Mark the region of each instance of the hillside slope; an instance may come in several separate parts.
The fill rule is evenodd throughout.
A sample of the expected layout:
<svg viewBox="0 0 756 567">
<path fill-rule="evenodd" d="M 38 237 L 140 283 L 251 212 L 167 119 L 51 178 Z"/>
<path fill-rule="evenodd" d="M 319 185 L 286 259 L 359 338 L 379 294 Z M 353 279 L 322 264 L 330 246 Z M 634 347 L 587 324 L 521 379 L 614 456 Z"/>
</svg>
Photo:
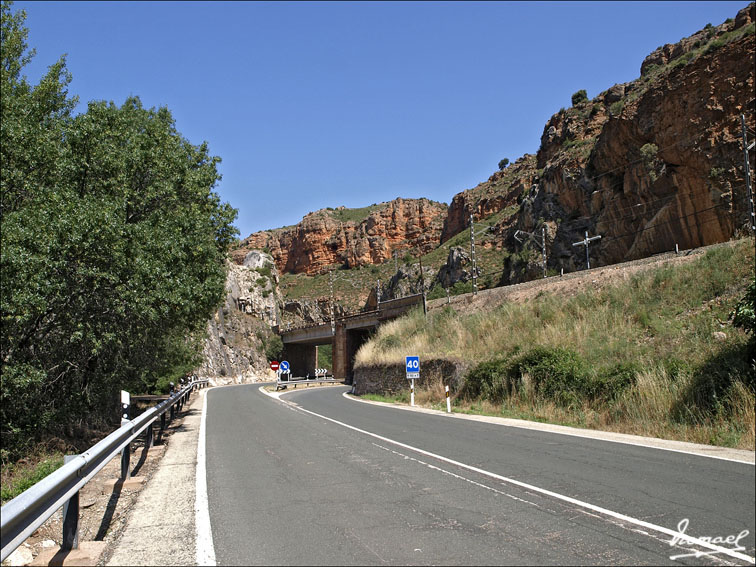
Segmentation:
<svg viewBox="0 0 756 567">
<path fill-rule="evenodd" d="M 420 356 L 422 378 L 417 387 L 444 392 L 442 383 L 450 386 L 460 407 L 488 407 L 493 413 L 573 423 L 589 427 L 749 448 L 754 447 L 754 363 L 756 340 L 748 331 L 732 324 L 730 315 L 753 278 L 754 241 L 752 237 L 698 249 L 689 254 L 672 254 L 492 290 L 431 303 L 427 317 L 420 311 L 384 325 L 357 353 L 354 378 L 357 392 L 406 395 L 407 383 L 404 374 L 404 356 Z"/>
</svg>

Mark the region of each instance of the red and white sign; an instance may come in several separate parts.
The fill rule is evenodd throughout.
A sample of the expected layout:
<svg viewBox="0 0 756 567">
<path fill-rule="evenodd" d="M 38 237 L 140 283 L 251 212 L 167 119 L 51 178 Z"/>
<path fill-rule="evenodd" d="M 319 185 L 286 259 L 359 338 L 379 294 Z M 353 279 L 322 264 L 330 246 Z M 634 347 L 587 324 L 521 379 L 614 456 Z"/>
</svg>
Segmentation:
<svg viewBox="0 0 756 567">
<path fill-rule="evenodd" d="M 270 366 L 271 370 L 276 371 L 279 369 L 279 362 L 277 361 L 271 361 Z"/>
</svg>

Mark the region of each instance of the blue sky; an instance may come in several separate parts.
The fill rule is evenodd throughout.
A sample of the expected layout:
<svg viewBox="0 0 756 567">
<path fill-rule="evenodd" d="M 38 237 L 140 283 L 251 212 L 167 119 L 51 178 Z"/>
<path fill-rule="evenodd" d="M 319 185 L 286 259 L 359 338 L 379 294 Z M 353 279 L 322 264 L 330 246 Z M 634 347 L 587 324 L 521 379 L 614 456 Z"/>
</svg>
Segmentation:
<svg viewBox="0 0 756 567">
<path fill-rule="evenodd" d="M 591 98 L 615 84 L 637 79 L 643 58 L 656 48 L 732 17 L 749 2 L 651 2 L 16 2 L 12 8 L 27 10 L 28 43 L 38 51 L 25 73 L 33 83 L 64 52 L 73 78 L 69 92 L 80 96 L 80 112 L 91 99 L 122 103 L 130 94 L 139 96 L 146 107 L 168 106 L 182 135 L 195 145 L 207 140 L 211 153 L 222 158 L 217 192 L 240 211 L 237 223 L 242 238 L 256 231 L 297 223 L 306 213 L 325 207 L 360 207 L 397 198 L 426 197 L 449 204 L 454 194 L 477 185 L 496 171 L 499 160 L 537 151 L 545 122 L 562 107 L 569 107 L 572 93 L 584 88 Z"/>
</svg>

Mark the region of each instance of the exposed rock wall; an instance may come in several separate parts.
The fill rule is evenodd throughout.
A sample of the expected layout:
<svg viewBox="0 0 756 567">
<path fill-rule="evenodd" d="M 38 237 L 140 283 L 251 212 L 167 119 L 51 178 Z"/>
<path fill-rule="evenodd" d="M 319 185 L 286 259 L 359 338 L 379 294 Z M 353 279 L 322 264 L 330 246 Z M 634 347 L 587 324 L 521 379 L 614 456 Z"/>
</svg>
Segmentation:
<svg viewBox="0 0 756 567">
<path fill-rule="evenodd" d="M 208 323 L 208 338 L 204 345 L 202 365 L 196 370 L 198 375 L 239 383 L 271 378 L 271 373 L 265 352 L 267 343 L 273 339 L 271 328 L 280 319 L 281 301 L 278 285 L 278 275 L 272 257 L 259 251 L 254 250 L 247 253 L 241 265 L 227 262 L 226 297 L 224 303 Z"/>
<path fill-rule="evenodd" d="M 280 272 L 315 274 L 332 265 L 351 267 L 381 263 L 391 258 L 393 251 L 413 249 L 426 254 L 439 244 L 446 206 L 426 199 L 403 199 L 399 198 L 372 212 L 364 220 L 340 222 L 325 209 L 306 215 L 297 226 L 251 234 L 233 254 L 236 262 L 251 248 L 269 250 Z"/>
<path fill-rule="evenodd" d="M 582 240 L 586 231 L 603 236 L 591 249 L 592 265 L 610 264 L 674 249 L 676 244 L 685 249 L 725 241 L 746 222 L 747 208 L 744 187 L 740 116 L 744 111 L 753 130 L 754 68 L 754 37 L 752 32 L 726 44 L 727 35 L 753 22 L 754 4 L 742 10 L 735 20 L 700 32 L 674 45 L 666 45 L 648 56 L 641 67 L 642 77 L 630 83 L 615 86 L 591 100 L 555 114 L 545 126 L 536 164 L 542 174 L 532 195 L 523 202 L 516 225 L 503 235 L 510 239 L 515 229 L 532 231 L 546 220 L 548 224 L 550 265 L 570 270 L 585 268 L 584 254 L 577 253 L 570 243 Z"/>
<path fill-rule="evenodd" d="M 744 112 L 749 130 L 756 130 L 754 106 L 754 6 L 753 2 L 730 20 L 654 50 L 642 63 L 638 80 L 614 85 L 591 100 L 581 101 L 553 115 L 544 128 L 537 155 L 526 154 L 479 185 L 455 195 L 448 207 L 426 200 L 396 200 L 375 209 L 363 219 L 340 222 L 328 209 L 309 214 L 297 226 L 250 235 L 233 257 L 240 264 L 249 248 L 269 249 L 280 271 L 315 274 L 332 265 L 351 267 L 386 262 L 394 251 L 413 248 L 413 253 L 427 253 L 469 227 L 471 212 L 476 222 L 486 219 L 494 228 L 478 243 L 484 249 L 501 251 L 496 267 L 478 265 L 483 273 L 496 269 L 502 275 L 499 284 L 517 283 L 542 275 L 540 242 L 520 242 L 514 238 L 517 229 L 539 235 L 545 227 L 548 269 L 553 273 L 574 271 L 585 267 L 585 248 L 573 246 L 587 233 L 602 237 L 588 246 L 593 267 L 647 256 L 679 247 L 684 249 L 725 241 L 748 224 L 748 206 L 745 191 L 740 115 Z M 446 266 L 433 266 L 445 288 L 470 275 L 451 256 Z M 381 291 L 388 297 L 417 287 L 414 274 L 400 273 Z"/>
</svg>

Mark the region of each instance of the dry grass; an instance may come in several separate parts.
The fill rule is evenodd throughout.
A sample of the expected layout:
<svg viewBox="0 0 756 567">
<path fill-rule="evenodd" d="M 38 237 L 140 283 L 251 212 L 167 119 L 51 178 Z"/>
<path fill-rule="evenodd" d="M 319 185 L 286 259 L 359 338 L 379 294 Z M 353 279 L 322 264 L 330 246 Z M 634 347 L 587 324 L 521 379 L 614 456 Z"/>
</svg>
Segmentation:
<svg viewBox="0 0 756 567">
<path fill-rule="evenodd" d="M 458 314 L 449 308 L 431 312 L 426 319 L 420 310 L 383 326 L 357 353 L 356 366 L 402 364 L 407 353 L 417 354 L 423 359 L 458 359 L 484 361 L 509 358 L 538 346 L 572 349 L 592 368 L 601 369 L 617 363 L 639 366 L 634 383 L 611 402 L 588 400 L 580 407 L 562 407 L 549 400 L 540 399 L 530 390 L 526 376 L 520 392 L 497 405 L 487 400 L 454 400 L 458 410 L 490 413 L 656 437 L 754 449 L 754 391 L 746 385 L 754 369 L 744 362 L 749 336 L 729 323 L 729 315 L 752 277 L 754 240 L 748 237 L 729 246 L 714 249 L 686 265 L 662 267 L 638 274 L 607 288 L 566 298 L 545 294 L 525 303 L 506 303 L 485 312 Z M 415 393 L 417 404 L 444 403 L 443 387 L 436 383 Z M 723 399 L 701 400 L 701 383 L 709 380 L 722 385 Z"/>
</svg>

